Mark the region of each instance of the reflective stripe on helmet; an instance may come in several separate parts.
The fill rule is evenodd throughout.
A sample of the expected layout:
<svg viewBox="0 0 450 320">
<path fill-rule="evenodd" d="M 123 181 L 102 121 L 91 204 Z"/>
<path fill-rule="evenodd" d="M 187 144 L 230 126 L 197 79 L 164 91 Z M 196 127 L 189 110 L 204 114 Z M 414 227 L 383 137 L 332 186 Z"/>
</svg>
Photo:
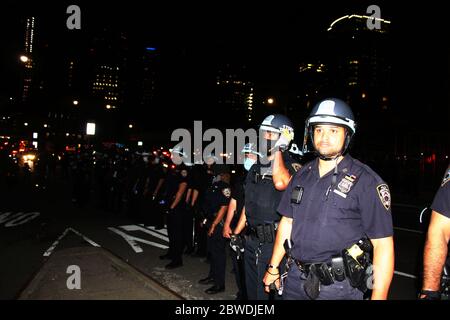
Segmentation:
<svg viewBox="0 0 450 320">
<path fill-rule="evenodd" d="M 326 115 L 313 115 L 308 121 L 308 125 L 322 123 L 328 123 L 347 126 L 354 134 L 355 132 L 355 123 L 353 120 L 349 119 L 343 119 L 338 117 Z"/>
<path fill-rule="evenodd" d="M 273 132 L 280 133 L 280 129 L 279 129 L 272 126 L 262 125 L 260 126 L 260 130 L 268 131 Z"/>
</svg>

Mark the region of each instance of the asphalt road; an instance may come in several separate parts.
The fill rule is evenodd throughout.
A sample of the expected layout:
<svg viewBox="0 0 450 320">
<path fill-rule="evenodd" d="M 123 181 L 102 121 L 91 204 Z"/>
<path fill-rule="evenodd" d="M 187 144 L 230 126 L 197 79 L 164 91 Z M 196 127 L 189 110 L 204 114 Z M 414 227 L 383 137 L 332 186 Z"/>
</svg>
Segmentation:
<svg viewBox="0 0 450 320">
<path fill-rule="evenodd" d="M 210 266 L 202 258 L 185 256 L 183 267 L 165 271 L 164 266 L 167 262 L 159 259 L 167 247 L 168 243 L 166 230 L 156 230 L 145 224 L 145 219 L 139 218 L 132 219 L 124 215 L 109 213 L 90 206 L 79 208 L 72 204 L 70 182 L 53 179 L 45 190 L 29 185 L 1 186 L 0 217 L 0 299 L 16 299 L 43 267 L 48 260 L 57 251 L 72 248 L 99 246 L 182 297 L 191 300 L 233 300 L 237 291 L 229 259 L 227 259 L 226 291 L 212 296 L 203 293 L 208 286 L 201 285 L 196 282 L 207 275 Z M 389 299 L 415 299 L 420 282 L 420 265 L 424 236 L 419 220 L 420 211 L 426 204 L 414 206 L 399 203 L 392 208 L 395 226 L 395 247 L 396 257 L 394 278 Z M 81 269 L 81 280 L 84 273 Z"/>
</svg>

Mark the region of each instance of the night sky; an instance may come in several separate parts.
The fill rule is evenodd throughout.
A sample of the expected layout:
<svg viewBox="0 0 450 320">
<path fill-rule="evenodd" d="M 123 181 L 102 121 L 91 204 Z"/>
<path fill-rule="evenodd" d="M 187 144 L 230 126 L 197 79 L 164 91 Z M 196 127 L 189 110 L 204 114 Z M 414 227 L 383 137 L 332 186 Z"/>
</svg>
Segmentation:
<svg viewBox="0 0 450 320">
<path fill-rule="evenodd" d="M 418 119 L 431 119 L 420 125 L 434 126 L 436 120 L 440 126 L 445 126 L 449 118 L 448 94 L 449 90 L 449 32 L 441 2 L 432 3 L 428 1 L 418 5 L 364 1 L 300 1 L 272 1 L 268 2 L 252 1 L 176 1 L 149 1 L 94 1 L 57 1 L 15 2 L 7 1 L 2 4 L 1 35 L 2 39 L 0 90 L 6 91 L 10 88 L 14 74 L 17 53 L 21 50 L 23 40 L 19 20 L 29 13 L 41 18 L 42 27 L 40 36 L 53 45 L 59 43 L 64 44 L 62 51 L 72 44 L 64 42 L 68 32 L 65 26 L 67 15 L 65 10 L 69 4 L 78 4 L 82 11 L 82 30 L 78 32 L 83 35 L 94 33 L 104 27 L 127 31 L 131 40 L 145 44 L 151 44 L 166 51 L 173 64 L 171 79 L 173 86 L 165 92 L 171 96 L 170 104 L 175 108 L 179 103 L 171 91 L 183 92 L 183 99 L 196 102 L 206 88 L 200 85 L 215 76 L 215 67 L 218 62 L 234 61 L 246 64 L 256 84 L 263 92 L 281 94 L 298 67 L 298 63 L 318 55 L 333 54 L 333 48 L 323 40 L 324 31 L 335 18 L 351 13 L 364 13 L 369 4 L 379 4 L 383 18 L 392 20 L 393 100 L 397 102 L 396 109 L 415 124 Z M 208 110 L 208 101 L 193 104 L 189 111 L 181 110 L 189 118 L 208 117 L 214 110 Z M 87 45 L 81 41 L 79 45 Z"/>
</svg>

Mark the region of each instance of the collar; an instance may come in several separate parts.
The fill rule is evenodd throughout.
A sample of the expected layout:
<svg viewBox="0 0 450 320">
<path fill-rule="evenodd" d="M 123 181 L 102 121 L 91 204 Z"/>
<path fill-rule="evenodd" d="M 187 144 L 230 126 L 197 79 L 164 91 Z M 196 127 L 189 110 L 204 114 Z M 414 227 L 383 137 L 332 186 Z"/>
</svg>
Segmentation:
<svg viewBox="0 0 450 320">
<path fill-rule="evenodd" d="M 339 162 L 337 166 L 338 170 L 338 175 L 341 173 L 347 173 L 349 172 L 353 162 L 353 158 L 348 154 L 346 154 L 343 159 Z M 317 158 L 313 161 L 311 168 L 312 173 L 319 179 L 324 179 L 333 175 L 334 171 L 334 169 L 330 170 L 327 174 L 320 178 L 319 174 L 319 170 L 318 166 L 319 162 L 319 157 L 315 157 Z"/>
</svg>

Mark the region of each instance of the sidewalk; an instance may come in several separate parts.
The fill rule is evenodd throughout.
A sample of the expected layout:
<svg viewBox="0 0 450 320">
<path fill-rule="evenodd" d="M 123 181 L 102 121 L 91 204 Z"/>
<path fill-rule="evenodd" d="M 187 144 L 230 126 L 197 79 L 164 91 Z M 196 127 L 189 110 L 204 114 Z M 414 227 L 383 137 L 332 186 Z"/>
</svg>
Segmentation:
<svg viewBox="0 0 450 320">
<path fill-rule="evenodd" d="M 102 248 L 88 247 L 79 247 L 56 251 L 43 266 L 19 296 L 19 300 L 138 300 L 179 300 L 184 299 L 174 292 L 162 286 L 152 279 Z M 67 273 L 68 267 L 74 264 L 80 268 L 80 289 L 68 289 L 67 283 L 69 278 L 73 279 L 74 271 Z"/>
</svg>

